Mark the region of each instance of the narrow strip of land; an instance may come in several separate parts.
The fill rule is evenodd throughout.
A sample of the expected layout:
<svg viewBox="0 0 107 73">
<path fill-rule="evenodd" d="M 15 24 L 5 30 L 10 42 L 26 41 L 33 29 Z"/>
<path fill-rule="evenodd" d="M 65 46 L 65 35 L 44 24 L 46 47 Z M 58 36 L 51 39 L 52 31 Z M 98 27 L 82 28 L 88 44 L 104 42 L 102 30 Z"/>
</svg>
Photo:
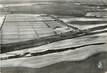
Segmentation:
<svg viewBox="0 0 107 73">
<path fill-rule="evenodd" d="M 4 60 L 2 60 L 2 65 L 1 63 L 0 67 L 28 67 L 35 68 L 39 68 L 50 65 L 56 63 L 63 61 L 78 61 L 83 60 L 89 57 L 89 56 L 93 56 L 91 55 L 101 52 L 107 52 L 107 48 L 106 50 L 107 44 L 104 45 L 93 45 L 79 48 L 75 50 L 70 50 L 62 52 L 55 53 L 49 54 L 44 55 L 40 56 L 26 57 L 14 59 Z"/>
</svg>

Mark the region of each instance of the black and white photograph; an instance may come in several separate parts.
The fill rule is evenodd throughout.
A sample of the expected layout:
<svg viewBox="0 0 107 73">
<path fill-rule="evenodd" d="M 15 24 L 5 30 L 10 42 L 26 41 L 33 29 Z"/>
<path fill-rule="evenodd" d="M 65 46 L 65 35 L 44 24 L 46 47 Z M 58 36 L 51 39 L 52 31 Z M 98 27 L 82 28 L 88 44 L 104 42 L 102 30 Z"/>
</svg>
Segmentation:
<svg viewBox="0 0 107 73">
<path fill-rule="evenodd" d="M 107 0 L 0 0 L 0 73 L 107 73 Z"/>
</svg>

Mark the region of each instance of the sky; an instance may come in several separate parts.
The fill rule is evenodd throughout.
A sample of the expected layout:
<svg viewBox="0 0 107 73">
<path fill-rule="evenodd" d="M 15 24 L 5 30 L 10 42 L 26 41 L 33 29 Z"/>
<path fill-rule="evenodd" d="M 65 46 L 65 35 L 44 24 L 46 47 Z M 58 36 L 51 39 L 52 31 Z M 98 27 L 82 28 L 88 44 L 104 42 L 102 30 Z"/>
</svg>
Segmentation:
<svg viewBox="0 0 107 73">
<path fill-rule="evenodd" d="M 12 3 L 13 2 L 26 2 L 39 1 L 67 1 L 80 2 L 87 2 L 91 3 L 89 2 L 94 3 L 95 2 L 99 3 L 103 3 L 107 4 L 107 0 L 0 0 L 0 3 L 4 2 L 4 3 L 8 2 Z"/>
</svg>

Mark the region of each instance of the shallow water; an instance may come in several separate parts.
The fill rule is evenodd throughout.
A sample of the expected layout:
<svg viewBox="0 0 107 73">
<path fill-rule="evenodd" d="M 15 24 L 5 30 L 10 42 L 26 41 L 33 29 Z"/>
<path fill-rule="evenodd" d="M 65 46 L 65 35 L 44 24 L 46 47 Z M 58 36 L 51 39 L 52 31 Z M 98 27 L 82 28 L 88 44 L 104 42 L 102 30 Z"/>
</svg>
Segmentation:
<svg viewBox="0 0 107 73">
<path fill-rule="evenodd" d="M 67 61 L 54 64 L 41 68 L 33 68 L 19 67 L 10 67 L 2 68 L 2 73 L 105 73 L 107 70 L 107 53 L 102 53 L 92 56 L 89 58 L 85 60 L 76 62 L 72 62 L 68 61 L 67 63 Z M 98 68 L 99 61 L 103 66 L 103 68 Z"/>
</svg>

